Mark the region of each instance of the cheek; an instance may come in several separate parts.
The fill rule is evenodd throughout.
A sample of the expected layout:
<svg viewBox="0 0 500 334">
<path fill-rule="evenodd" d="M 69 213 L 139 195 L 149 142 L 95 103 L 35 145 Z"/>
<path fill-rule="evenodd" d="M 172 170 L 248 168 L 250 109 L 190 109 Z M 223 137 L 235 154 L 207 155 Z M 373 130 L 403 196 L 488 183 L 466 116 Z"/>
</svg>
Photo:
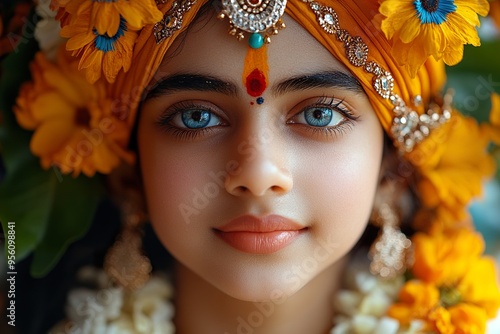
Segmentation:
<svg viewBox="0 0 500 334">
<path fill-rule="evenodd" d="M 203 173 L 199 168 L 199 164 L 192 161 L 188 157 L 180 160 L 177 150 L 171 150 L 165 148 L 151 152 L 141 152 L 141 166 L 143 171 L 143 176 L 148 205 L 151 214 L 158 217 L 161 212 L 162 220 L 167 220 L 171 223 L 177 224 L 181 223 L 179 214 L 184 205 L 191 206 L 196 196 L 200 183 L 202 184 Z M 188 220 L 183 223 L 189 224 Z"/>
<path fill-rule="evenodd" d="M 382 153 L 382 133 L 379 139 L 370 143 L 364 140 L 354 142 L 349 145 L 345 145 L 336 149 L 326 149 L 313 155 L 310 150 L 303 151 L 304 156 L 309 155 L 307 159 L 309 165 L 301 167 L 308 173 L 301 173 L 296 183 L 302 185 L 302 200 L 310 204 L 308 214 L 313 220 L 314 227 L 312 232 L 318 238 L 331 240 L 337 247 L 337 255 L 346 254 L 358 240 L 366 227 L 372 208 L 378 179 Z"/>
<path fill-rule="evenodd" d="M 208 179 L 210 170 L 217 170 L 215 165 L 217 158 L 213 153 L 209 155 L 203 152 L 193 152 L 194 149 L 184 150 L 181 145 L 176 145 L 171 142 L 167 145 L 161 134 L 153 134 L 149 131 L 143 131 L 139 138 L 140 161 L 145 194 L 147 199 L 148 212 L 154 229 L 159 239 L 174 255 L 181 244 L 185 247 L 191 242 L 201 242 L 196 239 L 198 235 L 190 232 L 199 224 L 199 217 L 206 211 L 215 194 L 219 193 L 221 189 L 216 183 Z"/>
</svg>

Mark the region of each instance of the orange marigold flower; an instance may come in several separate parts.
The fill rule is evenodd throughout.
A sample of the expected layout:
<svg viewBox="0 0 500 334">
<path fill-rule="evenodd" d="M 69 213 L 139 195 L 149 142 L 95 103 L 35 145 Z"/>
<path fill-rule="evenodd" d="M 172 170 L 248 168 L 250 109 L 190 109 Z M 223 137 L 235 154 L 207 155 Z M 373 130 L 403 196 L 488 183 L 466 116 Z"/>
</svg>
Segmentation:
<svg viewBox="0 0 500 334">
<path fill-rule="evenodd" d="M 125 72 L 129 70 L 133 53 L 133 49 L 139 30 L 148 24 L 155 23 L 162 19 L 162 14 L 156 6 L 153 0 L 110 0 L 98 1 L 76 0 L 59 0 L 58 4 L 69 17 L 64 20 L 61 36 L 68 38 L 67 50 L 73 51 L 73 56 L 80 56 L 79 69 L 85 69 L 87 78 L 92 84 L 99 79 L 102 72 L 108 82 L 113 83 L 118 73 L 122 68 Z"/>
<path fill-rule="evenodd" d="M 467 218 L 465 208 L 472 199 L 481 195 L 483 181 L 493 175 L 495 170 L 495 162 L 487 150 L 491 140 L 491 135 L 483 125 L 478 125 L 477 121 L 472 118 L 463 116 L 458 113 L 454 113 L 452 119 L 434 132 L 408 155 L 409 160 L 417 166 L 419 175 L 418 184 L 419 193 L 424 207 L 435 210 L 439 209 L 448 211 L 449 215 L 440 214 L 442 218 L 449 217 L 448 221 L 444 222 L 450 226 L 457 221 Z M 424 156 L 425 160 L 414 158 Z M 471 135 L 476 139 L 470 142 Z"/>
<path fill-rule="evenodd" d="M 402 325 L 409 325 L 412 320 L 419 319 L 426 319 L 431 312 L 439 303 L 439 290 L 432 284 L 425 283 L 417 280 L 411 280 L 406 283 L 400 291 L 398 298 L 399 302 L 392 305 L 387 312 L 388 316 L 398 320 Z"/>
<path fill-rule="evenodd" d="M 496 266 L 494 260 L 488 257 L 482 257 L 472 263 L 458 284 L 457 282 L 456 288 L 462 299 L 468 303 L 479 307 L 484 311 L 486 316 L 490 318 L 495 317 L 500 306 L 500 291 L 498 286 Z"/>
<path fill-rule="evenodd" d="M 477 15 L 486 16 L 489 9 L 488 0 L 478 0 L 474 1 L 464 0 L 382 0 L 379 12 L 386 17 L 382 20 L 381 27 L 386 36 L 393 41 L 392 53 L 401 65 L 407 66 L 411 74 L 415 76 L 418 69 L 430 55 L 437 60 L 443 59 L 446 64 L 454 65 L 461 61 L 463 54 L 463 44 L 481 45 L 476 29 L 481 24 Z"/>
<path fill-rule="evenodd" d="M 125 150 L 130 132 L 125 122 L 117 118 L 113 113 L 111 99 L 107 97 L 105 84 L 101 81 L 97 82 L 93 85 L 89 84 L 77 69 L 77 63 L 60 48 L 56 64 L 49 62 L 42 52 L 36 53 L 35 60 L 31 63 L 32 81 L 23 84 L 14 110 L 18 123 L 24 128 L 34 131 L 30 144 L 30 148 L 33 154 L 40 157 L 42 166 L 47 169 L 54 165 L 58 166 L 63 173 L 68 173 L 72 172 L 75 177 L 82 173 L 88 176 L 93 176 L 95 172 L 108 173 L 120 164 L 122 160 L 132 163 L 134 159 L 133 154 Z"/>
<path fill-rule="evenodd" d="M 480 236 L 467 229 L 449 230 L 443 231 L 438 228 L 433 230 L 433 234 L 427 236 L 421 233 L 417 234 L 413 239 L 415 252 L 415 263 L 411 271 L 415 278 L 404 285 L 399 294 L 399 300 L 388 311 L 388 315 L 398 320 L 404 325 L 408 325 L 410 320 L 415 319 L 423 320 L 426 324 L 426 330 L 442 334 L 461 333 L 466 334 L 483 333 L 488 319 L 495 317 L 500 306 L 500 294 L 494 260 L 486 257 L 481 257 L 483 243 Z"/>
<path fill-rule="evenodd" d="M 444 233 L 441 231 L 436 231 L 431 235 L 423 233 L 418 233 L 413 236 L 412 240 L 414 247 L 414 263 L 412 269 L 414 276 L 422 281 L 439 285 L 452 282 L 464 276 L 469 269 L 471 264 L 481 255 L 484 249 L 484 242 L 480 235 L 464 228 L 454 230 L 449 230 Z"/>
<path fill-rule="evenodd" d="M 436 307 L 429 313 L 428 318 L 432 330 L 438 333 L 443 334 L 455 334 L 456 329 L 451 320 L 451 316 L 449 311 L 443 307 Z"/>
<path fill-rule="evenodd" d="M 449 309 L 449 313 L 451 317 L 451 321 L 456 325 L 456 329 L 455 334 L 482 334 L 486 332 L 486 323 L 488 319 L 484 310 L 474 305 L 462 303 Z"/>
</svg>

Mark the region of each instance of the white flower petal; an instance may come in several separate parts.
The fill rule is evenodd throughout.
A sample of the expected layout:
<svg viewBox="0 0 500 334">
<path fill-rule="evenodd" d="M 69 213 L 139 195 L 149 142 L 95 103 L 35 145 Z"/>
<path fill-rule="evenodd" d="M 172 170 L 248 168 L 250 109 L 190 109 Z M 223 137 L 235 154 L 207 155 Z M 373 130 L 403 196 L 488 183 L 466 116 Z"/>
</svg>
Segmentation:
<svg viewBox="0 0 500 334">
<path fill-rule="evenodd" d="M 381 318 L 376 327 L 373 333 L 374 334 L 395 334 L 398 332 L 399 326 L 399 322 L 396 320 L 388 317 L 384 317 L 382 318 Z"/>
<path fill-rule="evenodd" d="M 362 295 L 358 292 L 346 290 L 341 290 L 335 295 L 334 300 L 334 307 L 340 312 L 344 314 L 352 316 L 356 313 L 359 305 L 362 299 Z"/>
<path fill-rule="evenodd" d="M 362 301 L 360 305 L 359 310 L 361 314 L 372 315 L 378 317 L 382 317 L 386 312 L 389 307 L 392 303 L 392 301 L 381 289 L 377 288 L 369 293 Z"/>
<path fill-rule="evenodd" d="M 363 271 L 356 274 L 355 279 L 357 288 L 358 288 L 360 292 L 366 293 L 373 289 L 377 284 L 377 278 L 372 275 L 368 273 Z"/>
<path fill-rule="evenodd" d="M 376 318 L 372 316 L 364 315 L 356 315 L 353 317 L 352 324 L 354 330 L 356 334 L 370 334 L 374 331 L 376 327 L 378 322 Z"/>
<path fill-rule="evenodd" d="M 330 334 L 348 334 L 350 333 L 352 328 L 350 323 L 348 322 L 341 322 L 343 323 L 339 323 L 332 328 L 330 332 Z"/>
</svg>

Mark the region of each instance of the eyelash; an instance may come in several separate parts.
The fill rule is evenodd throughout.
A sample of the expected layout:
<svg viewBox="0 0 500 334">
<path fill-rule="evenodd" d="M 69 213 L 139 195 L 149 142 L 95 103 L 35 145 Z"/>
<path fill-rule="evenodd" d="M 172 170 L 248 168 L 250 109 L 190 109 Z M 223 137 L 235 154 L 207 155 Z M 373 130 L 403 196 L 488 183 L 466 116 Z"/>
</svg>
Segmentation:
<svg viewBox="0 0 500 334">
<path fill-rule="evenodd" d="M 214 131 L 220 126 L 228 125 L 222 121 L 223 117 L 219 116 L 220 113 L 212 106 L 194 101 L 182 101 L 173 105 L 165 112 L 160 115 L 156 123 L 163 131 L 169 133 L 180 140 L 193 140 L 205 135 L 207 135 Z M 340 100 L 333 97 L 322 96 L 315 102 L 303 108 L 290 119 L 292 119 L 305 112 L 306 110 L 317 107 L 330 108 L 345 118 L 338 124 L 334 126 L 325 126 L 323 127 L 294 122 L 289 120 L 286 124 L 290 124 L 302 126 L 314 135 L 324 136 L 328 138 L 336 137 L 344 134 L 354 127 L 355 121 L 359 120 L 359 116 L 355 116 L 351 111 L 344 106 L 344 100 Z M 214 115 L 221 120 L 221 123 L 215 126 L 205 127 L 197 129 L 181 128 L 172 124 L 174 117 L 187 111 L 197 109 L 204 110 Z"/>
<path fill-rule="evenodd" d="M 308 131 L 313 133 L 315 135 L 325 136 L 328 138 L 336 137 L 342 135 L 351 130 L 360 117 L 355 115 L 343 105 L 345 100 L 340 100 L 333 97 L 321 96 L 316 102 L 301 109 L 301 111 L 295 114 L 292 119 L 303 113 L 308 109 L 316 107 L 325 107 L 330 108 L 341 114 L 345 118 L 338 125 L 332 126 L 317 127 L 301 123 L 295 123 L 291 120 L 286 123 L 302 126 Z"/>
<path fill-rule="evenodd" d="M 181 140 L 192 140 L 209 133 L 215 130 L 216 127 L 226 125 L 225 123 L 222 123 L 217 126 L 206 127 L 198 129 L 180 128 L 170 123 L 175 117 L 183 112 L 195 109 L 203 109 L 215 115 L 220 119 L 223 119 L 215 109 L 211 106 L 205 105 L 201 102 L 187 101 L 182 101 L 171 106 L 168 111 L 161 114 L 156 122 L 156 123 L 163 131 L 171 134 L 175 137 Z"/>
</svg>

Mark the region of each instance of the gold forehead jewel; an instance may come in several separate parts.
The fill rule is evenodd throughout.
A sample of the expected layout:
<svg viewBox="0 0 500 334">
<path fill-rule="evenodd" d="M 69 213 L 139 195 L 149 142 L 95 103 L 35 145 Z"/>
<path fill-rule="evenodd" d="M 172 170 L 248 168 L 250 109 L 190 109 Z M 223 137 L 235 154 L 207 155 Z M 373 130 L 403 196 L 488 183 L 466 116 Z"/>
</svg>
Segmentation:
<svg viewBox="0 0 500 334">
<path fill-rule="evenodd" d="M 244 40 L 246 31 L 251 34 L 248 40 L 250 47 L 257 49 L 263 46 L 264 43 L 271 43 L 271 35 L 277 35 L 280 30 L 286 27 L 281 18 L 283 16 L 286 6 L 286 0 L 222 0 L 222 10 L 217 17 L 223 19 L 227 17 L 230 23 L 229 34 L 233 35 L 239 40 Z"/>
</svg>

